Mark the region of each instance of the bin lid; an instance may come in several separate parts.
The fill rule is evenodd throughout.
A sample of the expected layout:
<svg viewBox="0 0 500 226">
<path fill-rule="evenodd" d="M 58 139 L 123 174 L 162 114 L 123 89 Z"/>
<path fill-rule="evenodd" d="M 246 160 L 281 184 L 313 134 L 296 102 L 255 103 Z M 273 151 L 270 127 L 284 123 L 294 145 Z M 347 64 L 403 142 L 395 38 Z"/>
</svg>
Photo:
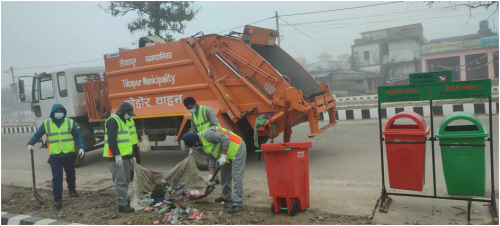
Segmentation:
<svg viewBox="0 0 500 226">
<path fill-rule="evenodd" d="M 444 117 L 436 134 L 436 138 L 465 138 L 484 137 L 488 137 L 488 132 L 485 127 L 484 127 L 476 116 L 472 114 L 467 112 L 460 111 L 458 112 L 454 112 Z M 450 123 L 457 120 L 465 120 L 474 124 L 472 125 L 463 125 L 449 126 Z"/>
<path fill-rule="evenodd" d="M 261 151 L 264 152 L 270 152 L 285 151 L 289 151 L 284 149 L 288 149 L 298 148 L 303 149 L 307 149 L 312 147 L 312 142 L 293 142 L 291 143 L 272 143 L 262 144 L 261 147 Z"/>
<path fill-rule="evenodd" d="M 384 135 L 429 135 L 430 128 L 426 124 L 425 120 L 422 116 L 414 112 L 404 111 L 397 114 L 388 121 L 386 125 L 385 130 L 381 133 Z M 417 125 L 411 124 L 394 124 L 395 121 L 401 118 L 408 118 L 414 121 Z"/>
</svg>

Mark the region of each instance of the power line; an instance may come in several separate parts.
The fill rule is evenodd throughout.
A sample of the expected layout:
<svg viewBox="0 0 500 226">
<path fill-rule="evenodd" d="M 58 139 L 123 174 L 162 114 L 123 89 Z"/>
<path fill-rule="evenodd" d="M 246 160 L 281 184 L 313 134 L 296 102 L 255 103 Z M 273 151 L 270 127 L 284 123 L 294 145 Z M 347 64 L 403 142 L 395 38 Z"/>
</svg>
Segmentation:
<svg viewBox="0 0 500 226">
<path fill-rule="evenodd" d="M 484 23 L 493 15 L 495 14 L 495 13 L 498 9 L 499 8 L 495 9 L 491 15 L 480 24 L 480 29 Z"/>
<path fill-rule="evenodd" d="M 349 27 L 352 27 L 358 25 L 363 25 L 377 23 L 395 22 L 400 21 L 405 21 L 404 19 L 395 21 L 396 20 L 392 19 L 390 20 L 386 20 L 376 21 L 365 23 L 358 24 L 345 26 L 329 28 L 328 29 L 314 30 L 315 31 L 323 31 L 337 29 Z M 407 20 L 412 20 L 423 19 L 421 20 L 430 19 L 444 18 L 455 17 L 459 17 L 464 15 L 453 15 L 451 16 L 434 17 L 422 18 L 412 18 Z M 476 13 L 479 14 L 486 14 L 484 13 Z M 489 13 L 488 11 L 487 13 Z"/>
<path fill-rule="evenodd" d="M 378 4 L 370 5 L 355 7 L 346 8 L 330 10 L 321 11 L 317 11 L 304 13 L 290 14 L 284 15 L 280 15 L 280 17 L 287 16 L 294 16 L 301 15 L 318 13 L 329 12 L 346 10 L 353 9 L 370 7 L 382 5 L 393 4 L 402 2 L 404 1 L 401 1 L 397 2 L 390 2 Z M 268 20 L 276 18 L 274 15 L 273 17 L 271 17 L 264 19 L 251 23 L 243 25 L 229 29 L 223 31 L 217 32 L 215 33 L 221 33 L 244 27 L 244 26 L 259 23 Z"/>
<path fill-rule="evenodd" d="M 289 40 L 285 35 L 283 35 L 287 41 L 289 45 L 295 53 L 298 57 L 299 55 Z"/>
<path fill-rule="evenodd" d="M 250 25 L 258 23 L 271 19 L 275 18 L 275 16 L 271 17 L 264 19 L 254 22 L 240 26 L 225 30 L 220 32 L 216 32 L 216 34 L 221 33 L 228 31 L 231 31 L 235 29 L 241 28 L 247 25 Z"/>
<path fill-rule="evenodd" d="M 332 51 L 337 54 L 339 54 L 338 52 L 332 49 L 325 45 L 321 42 L 307 34 L 295 27 L 291 25 L 286 21 L 280 17 L 278 18 L 282 20 L 282 21 L 296 29 L 298 31 L 302 33 L 310 38 L 314 40 L 325 47 L 326 48 Z"/>
<path fill-rule="evenodd" d="M 317 11 L 302 13 L 288 14 L 284 15 L 280 15 L 280 17 L 293 16 L 303 15 L 310 14 L 322 13 L 329 12 L 339 11 L 355 9 L 371 7 L 385 5 L 398 3 L 405 2 L 403 1 L 400 1 L 396 2 L 389 2 L 377 4 L 361 6 L 345 8 L 329 10 Z"/>
<path fill-rule="evenodd" d="M 69 63 L 64 64 L 50 65 L 43 66 L 31 67 L 17 68 L 13 68 L 16 69 L 29 69 L 38 68 L 51 67 L 60 66 L 76 64 L 83 63 L 98 61 L 102 61 L 104 59 L 100 58 L 102 59 L 97 59 L 85 61 Z"/>
<path fill-rule="evenodd" d="M 427 10 L 429 9 L 417 9 L 419 10 L 414 10 L 399 12 L 387 13 L 370 15 L 366 16 L 357 17 L 341 18 L 328 20 L 314 21 L 305 22 L 292 24 L 292 25 L 299 26 L 311 24 L 315 23 L 319 23 L 337 21 L 348 20 L 366 18 L 373 17 L 377 17 L 398 14 L 407 14 L 413 12 L 419 12 L 425 10 L 429 11 Z M 448 7 L 443 7 L 441 8 L 437 8 L 433 10 L 437 10 L 446 8 Z M 428 12 L 424 14 L 424 15 L 428 15 Z M 455 11 L 459 11 L 461 10 L 457 10 Z M 407 17 L 407 15 L 404 16 Z M 322 26 L 324 25 L 319 25 Z"/>
</svg>

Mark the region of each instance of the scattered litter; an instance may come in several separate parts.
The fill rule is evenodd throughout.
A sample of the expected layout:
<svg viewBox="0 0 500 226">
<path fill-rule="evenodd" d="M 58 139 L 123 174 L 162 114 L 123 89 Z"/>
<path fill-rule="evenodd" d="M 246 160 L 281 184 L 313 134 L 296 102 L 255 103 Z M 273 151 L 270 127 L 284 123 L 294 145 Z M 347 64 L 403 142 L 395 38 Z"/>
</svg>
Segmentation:
<svg viewBox="0 0 500 226">
<path fill-rule="evenodd" d="M 148 212 L 156 211 L 159 209 L 155 207 L 147 207 L 143 209 L 145 210 L 143 211 Z"/>
<path fill-rule="evenodd" d="M 157 224 L 159 224 L 159 221 L 154 221 L 155 226 Z"/>
</svg>

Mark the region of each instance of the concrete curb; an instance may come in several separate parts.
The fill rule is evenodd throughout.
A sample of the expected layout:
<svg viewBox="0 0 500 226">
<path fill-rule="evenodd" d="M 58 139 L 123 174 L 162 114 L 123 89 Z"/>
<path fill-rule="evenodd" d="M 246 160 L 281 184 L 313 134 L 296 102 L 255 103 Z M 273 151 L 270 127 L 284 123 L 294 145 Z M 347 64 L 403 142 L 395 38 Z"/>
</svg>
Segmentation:
<svg viewBox="0 0 500 226">
<path fill-rule="evenodd" d="M 23 215 L 11 214 L 3 212 L 1 212 L 1 225 L 81 225 L 79 224 L 69 222 L 50 219 L 46 219 L 34 216 Z"/>
<path fill-rule="evenodd" d="M 489 103 L 465 103 L 465 104 L 433 106 L 433 110 L 434 116 L 441 116 L 449 114 L 453 112 L 459 111 L 463 111 L 468 112 L 472 114 L 478 115 L 485 114 L 489 114 Z M 340 110 L 336 111 L 336 119 L 339 120 L 368 119 L 378 119 L 378 108 L 371 108 L 368 109 Z M 403 111 L 410 111 L 415 112 L 425 117 L 430 115 L 430 106 L 409 106 L 405 107 L 397 107 L 381 108 L 381 118 L 391 118 L 396 114 Z M 499 104 L 495 102 L 492 102 L 492 114 L 496 114 L 499 107 Z M 319 120 L 324 120 L 324 118 L 328 118 L 328 113 L 323 113 Z"/>
<path fill-rule="evenodd" d="M 1 131 L 1 133 L 34 133 L 37 131 L 37 127 L 35 126 L 21 126 L 17 127 L 3 127 Z"/>
<path fill-rule="evenodd" d="M 2 120 L 16 120 L 19 118 L 16 116 L 12 116 L 14 117 L 4 117 L 0 119 Z M 36 116 L 34 115 L 25 115 L 24 118 L 33 118 Z"/>
</svg>

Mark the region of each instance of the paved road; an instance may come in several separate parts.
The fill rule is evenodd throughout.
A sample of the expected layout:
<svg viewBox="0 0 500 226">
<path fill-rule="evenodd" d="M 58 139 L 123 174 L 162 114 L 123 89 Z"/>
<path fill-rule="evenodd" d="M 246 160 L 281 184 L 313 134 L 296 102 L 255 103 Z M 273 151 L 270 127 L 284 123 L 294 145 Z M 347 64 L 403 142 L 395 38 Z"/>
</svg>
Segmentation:
<svg viewBox="0 0 500 226">
<path fill-rule="evenodd" d="M 378 136 L 378 120 L 350 120 L 341 122 L 316 138 L 310 139 L 306 137 L 309 129 L 306 123 L 293 128 L 292 141 L 313 141 L 313 146 L 310 151 L 310 176 L 311 208 L 321 209 L 340 214 L 365 215 L 370 215 L 380 194 L 381 188 L 380 156 Z M 26 149 L 26 143 L 30 136 L 26 134 L 2 134 L 2 156 L 2 184 L 12 184 L 30 187 L 32 182 L 29 154 Z M 264 161 L 257 161 L 257 153 L 250 153 L 247 160 L 247 166 L 245 172 L 245 195 L 247 204 L 266 207 L 270 205 L 271 199 L 268 195 L 267 179 L 265 172 Z M 88 189 L 92 190 L 112 185 L 106 161 L 102 157 L 102 152 L 97 150 L 87 154 L 84 165 L 77 169 L 77 183 L 78 189 Z M 142 155 L 143 166 L 151 170 L 162 171 L 169 169 L 187 155 L 179 151 L 175 152 L 156 152 L 146 153 Z M 414 213 L 420 211 L 424 215 L 430 215 L 430 210 L 435 203 L 446 206 L 441 209 L 443 212 L 452 205 L 466 206 L 466 202 L 456 202 L 440 200 L 405 199 L 396 197 L 393 205 L 406 205 Z M 37 149 L 35 153 L 38 186 L 50 188 L 51 180 L 50 168 L 47 162 L 47 149 Z M 438 219 L 427 222 L 420 215 L 408 216 L 409 220 L 401 217 L 399 214 L 385 215 L 376 214 L 374 221 L 382 223 L 396 223 L 403 224 L 407 221 L 413 224 L 412 219 L 420 219 L 425 223 L 438 223 Z M 436 144 L 436 172 L 438 188 L 438 195 L 446 195 L 446 189 L 441 163 L 440 149 Z M 426 183 L 423 194 L 432 194 L 431 148 L 430 141 L 427 146 L 426 173 Z M 498 185 L 498 139 L 494 141 L 495 158 L 495 179 Z M 490 165 L 488 160 L 487 165 L 487 193 L 490 193 Z M 495 137 L 498 137 L 498 114 L 494 119 L 494 125 Z M 488 117 L 480 116 L 480 120 L 487 127 Z M 483 217 L 486 207 L 482 207 L 477 214 Z M 437 116 L 434 123 L 437 127 L 442 118 Z M 465 220 L 465 216 L 454 217 Z M 446 224 L 448 219 L 444 219 L 441 223 Z M 451 209 L 448 214 L 456 214 Z M 486 159 L 490 159 L 488 150 Z M 411 208 L 418 203 L 419 207 Z M 275 139 L 279 141 L 283 138 L 279 137 Z"/>
</svg>

